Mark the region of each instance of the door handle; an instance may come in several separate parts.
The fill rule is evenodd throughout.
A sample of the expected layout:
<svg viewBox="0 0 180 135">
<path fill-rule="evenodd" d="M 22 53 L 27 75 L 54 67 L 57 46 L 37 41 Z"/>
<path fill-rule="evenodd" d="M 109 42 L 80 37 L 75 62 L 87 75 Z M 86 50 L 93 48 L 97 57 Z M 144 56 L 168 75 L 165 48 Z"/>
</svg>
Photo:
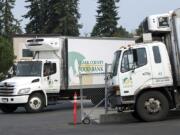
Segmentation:
<svg viewBox="0 0 180 135">
<path fill-rule="evenodd" d="M 145 76 L 146 75 L 151 75 L 151 73 L 149 72 L 145 72 L 141 74 Z"/>
<path fill-rule="evenodd" d="M 54 80 L 56 82 L 59 80 Z"/>
</svg>

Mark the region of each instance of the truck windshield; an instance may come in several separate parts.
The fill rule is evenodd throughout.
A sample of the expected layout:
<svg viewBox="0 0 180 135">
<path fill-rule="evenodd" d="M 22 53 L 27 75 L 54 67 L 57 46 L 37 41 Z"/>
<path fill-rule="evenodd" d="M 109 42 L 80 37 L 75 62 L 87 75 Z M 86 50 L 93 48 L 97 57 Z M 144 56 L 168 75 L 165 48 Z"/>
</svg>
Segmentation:
<svg viewBox="0 0 180 135">
<path fill-rule="evenodd" d="M 120 57 L 121 53 L 121 51 L 116 51 L 118 52 L 115 52 L 113 61 L 112 66 L 112 70 L 111 68 L 112 74 L 112 76 L 116 76 L 117 74 L 119 62 Z"/>
<path fill-rule="evenodd" d="M 16 75 L 17 76 L 41 76 L 42 66 L 42 62 L 38 61 L 25 61 L 27 62 L 23 61 L 25 62 L 20 62 L 17 64 Z"/>
</svg>

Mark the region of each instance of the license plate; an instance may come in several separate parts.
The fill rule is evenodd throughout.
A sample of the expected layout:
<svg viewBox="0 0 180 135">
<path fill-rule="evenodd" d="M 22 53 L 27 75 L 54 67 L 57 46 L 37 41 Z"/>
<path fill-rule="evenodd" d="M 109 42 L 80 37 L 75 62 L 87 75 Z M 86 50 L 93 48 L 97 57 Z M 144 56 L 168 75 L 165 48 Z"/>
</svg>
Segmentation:
<svg viewBox="0 0 180 135">
<path fill-rule="evenodd" d="M 5 103 L 7 103 L 8 102 L 8 98 L 2 98 L 2 102 Z"/>
</svg>

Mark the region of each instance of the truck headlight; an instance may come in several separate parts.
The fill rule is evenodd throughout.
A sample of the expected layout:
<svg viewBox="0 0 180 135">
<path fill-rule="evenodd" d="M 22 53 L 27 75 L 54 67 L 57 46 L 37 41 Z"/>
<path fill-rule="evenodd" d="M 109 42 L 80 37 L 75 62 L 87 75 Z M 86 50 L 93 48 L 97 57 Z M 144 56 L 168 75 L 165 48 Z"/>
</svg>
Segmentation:
<svg viewBox="0 0 180 135">
<path fill-rule="evenodd" d="M 20 89 L 18 92 L 18 94 L 28 94 L 30 92 L 30 88 L 23 88 L 25 89 Z"/>
</svg>

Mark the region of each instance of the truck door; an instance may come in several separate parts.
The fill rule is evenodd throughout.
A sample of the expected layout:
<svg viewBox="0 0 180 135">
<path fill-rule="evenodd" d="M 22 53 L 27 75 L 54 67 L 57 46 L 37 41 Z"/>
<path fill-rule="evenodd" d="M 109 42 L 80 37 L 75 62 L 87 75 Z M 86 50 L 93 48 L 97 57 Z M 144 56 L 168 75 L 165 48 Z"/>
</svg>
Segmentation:
<svg viewBox="0 0 180 135">
<path fill-rule="evenodd" d="M 164 75 L 164 69 L 163 65 L 164 67 L 161 57 L 161 53 L 159 47 L 160 46 L 153 46 L 152 49 L 151 54 L 152 58 L 154 58 L 152 61 L 152 71 L 153 81 L 153 85 L 158 85 L 158 86 L 163 83 L 164 83 L 164 82 L 166 79 Z"/>
<path fill-rule="evenodd" d="M 148 48 L 144 47 L 140 48 L 138 48 L 134 49 L 136 53 L 136 63 L 134 63 L 133 52 L 132 50 L 128 50 L 124 51 L 121 62 L 120 71 L 120 84 L 121 96 L 127 96 L 132 95 L 140 89 L 147 87 L 147 85 L 152 83 L 151 79 L 152 77 L 151 70 L 151 66 L 149 58 L 149 53 Z"/>
<path fill-rule="evenodd" d="M 59 68 L 58 64 L 59 66 L 58 62 L 48 62 L 50 63 L 46 62 L 48 63 L 44 63 L 43 76 L 42 86 L 44 90 L 48 93 L 59 93 L 60 89 L 60 73 Z"/>
</svg>

